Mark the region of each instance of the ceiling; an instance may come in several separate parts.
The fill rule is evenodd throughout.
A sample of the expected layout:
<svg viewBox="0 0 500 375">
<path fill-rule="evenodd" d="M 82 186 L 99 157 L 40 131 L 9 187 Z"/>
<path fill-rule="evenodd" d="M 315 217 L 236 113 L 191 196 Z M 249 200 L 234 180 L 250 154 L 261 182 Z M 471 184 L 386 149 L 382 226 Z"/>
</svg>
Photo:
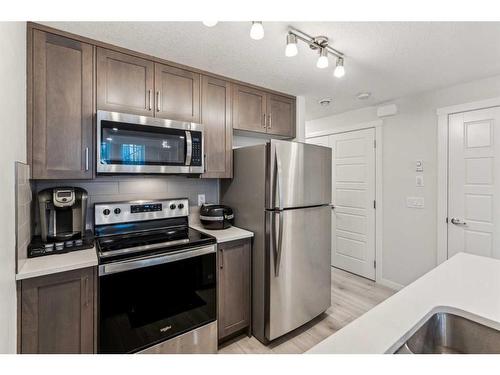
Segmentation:
<svg viewBox="0 0 500 375">
<path fill-rule="evenodd" d="M 306 119 L 312 119 L 380 103 L 411 94 L 500 74 L 500 22 L 459 22 L 288 22 L 264 22 L 265 36 L 260 42 L 249 38 L 250 22 L 221 22 L 211 29 L 198 22 L 45 22 L 45 24 L 68 31 L 247 82 L 295 95 L 303 95 L 306 99 Z M 317 55 L 304 44 L 299 44 L 299 54 L 291 58 L 284 56 L 285 41 L 288 24 L 311 35 L 325 35 L 330 38 L 331 45 L 345 54 L 346 75 L 340 79 L 333 77 L 334 59 L 330 57 L 330 67 L 322 70 L 315 67 Z M 355 94 L 365 91 L 372 92 L 371 98 L 363 101 L 357 99 Z M 323 97 L 333 97 L 331 106 L 323 107 L 317 103 Z"/>
</svg>

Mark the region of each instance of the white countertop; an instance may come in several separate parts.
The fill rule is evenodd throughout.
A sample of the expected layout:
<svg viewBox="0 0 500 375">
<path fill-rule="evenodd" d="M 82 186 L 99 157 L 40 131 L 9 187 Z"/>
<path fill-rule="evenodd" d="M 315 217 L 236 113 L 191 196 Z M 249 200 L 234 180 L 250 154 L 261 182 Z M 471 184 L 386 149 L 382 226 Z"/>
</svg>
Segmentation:
<svg viewBox="0 0 500 375">
<path fill-rule="evenodd" d="M 429 316 L 439 311 L 451 312 L 500 330 L 500 260 L 467 254 L 459 253 L 372 309 L 311 349 L 306 353 L 375 353 L 392 353 L 400 347 Z"/>
<path fill-rule="evenodd" d="M 204 228 L 201 224 L 195 223 L 191 223 L 189 226 L 201 232 L 212 236 L 216 238 L 217 243 L 227 242 L 247 238 L 253 237 L 254 233 L 237 227 L 231 226 L 230 228 L 221 230 L 209 230 Z"/>
<path fill-rule="evenodd" d="M 98 263 L 96 248 L 91 248 L 93 249 L 80 250 L 62 254 L 56 254 L 27 259 L 20 270 L 16 275 L 16 280 L 20 280 L 40 276 L 89 267 L 96 266 Z"/>
</svg>

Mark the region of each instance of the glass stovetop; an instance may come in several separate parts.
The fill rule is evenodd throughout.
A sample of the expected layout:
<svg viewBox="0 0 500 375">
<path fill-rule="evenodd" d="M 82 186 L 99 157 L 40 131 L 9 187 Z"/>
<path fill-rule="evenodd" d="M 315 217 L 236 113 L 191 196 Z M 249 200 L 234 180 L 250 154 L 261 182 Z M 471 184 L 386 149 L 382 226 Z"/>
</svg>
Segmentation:
<svg viewBox="0 0 500 375">
<path fill-rule="evenodd" d="M 106 262 L 119 259 L 140 257 L 152 253 L 163 253 L 175 251 L 183 248 L 215 243 L 215 238 L 188 227 L 186 226 L 180 226 L 178 227 L 168 228 L 132 233 L 115 235 L 98 238 L 97 242 L 99 257 L 101 262 Z"/>
</svg>

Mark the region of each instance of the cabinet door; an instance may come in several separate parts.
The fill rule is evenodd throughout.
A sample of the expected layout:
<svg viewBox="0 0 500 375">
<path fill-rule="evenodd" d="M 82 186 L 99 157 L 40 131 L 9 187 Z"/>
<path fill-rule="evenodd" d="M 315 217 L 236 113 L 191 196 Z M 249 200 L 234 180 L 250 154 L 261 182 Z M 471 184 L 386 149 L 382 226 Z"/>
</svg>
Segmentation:
<svg viewBox="0 0 500 375">
<path fill-rule="evenodd" d="M 250 311 L 251 307 L 250 303 L 251 287 L 251 240 L 246 239 L 242 240 L 228 242 L 218 245 L 219 267 L 219 288 L 218 303 L 219 307 L 218 316 L 218 325 L 219 341 L 230 335 L 250 326 Z"/>
<path fill-rule="evenodd" d="M 200 123 L 200 74 L 185 70 L 161 64 L 155 64 L 156 116 L 158 117 L 175 120 Z"/>
<path fill-rule="evenodd" d="M 296 127 L 295 118 L 295 111 L 296 109 L 295 100 L 287 97 L 270 94 L 268 96 L 267 108 L 268 112 L 267 127 L 267 133 L 275 135 L 286 136 L 291 138 L 295 137 L 295 131 Z"/>
<path fill-rule="evenodd" d="M 33 60 L 32 68 L 33 76 L 32 85 L 33 89 L 31 138 L 32 150 L 32 177 L 36 179 L 87 179 L 93 176 L 93 49 L 91 45 L 41 31 L 33 30 Z"/>
<path fill-rule="evenodd" d="M 265 133 L 266 131 L 266 93 L 262 91 L 248 87 L 236 85 L 233 92 L 233 129 L 234 129 Z"/>
<path fill-rule="evenodd" d="M 22 353 L 44 353 L 48 354 L 67 353 L 94 353 L 94 328 L 93 324 L 94 314 L 94 267 L 77 270 L 23 280 L 21 284 L 21 345 Z"/>
<path fill-rule="evenodd" d="M 202 123 L 204 126 L 204 136 L 205 172 L 202 176 L 206 178 L 232 178 L 232 130 L 230 118 L 231 114 L 230 101 L 230 83 L 228 82 L 210 77 L 202 76 Z"/>
<path fill-rule="evenodd" d="M 153 90 L 154 62 L 103 48 L 97 48 L 97 109 L 149 116 L 153 116 Z"/>
</svg>

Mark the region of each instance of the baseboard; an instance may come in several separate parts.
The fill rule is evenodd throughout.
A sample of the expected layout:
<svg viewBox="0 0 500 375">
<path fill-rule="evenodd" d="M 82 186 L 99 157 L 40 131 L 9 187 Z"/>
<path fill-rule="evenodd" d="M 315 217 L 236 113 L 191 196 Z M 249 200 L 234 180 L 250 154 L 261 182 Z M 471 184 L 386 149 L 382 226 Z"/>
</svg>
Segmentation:
<svg viewBox="0 0 500 375">
<path fill-rule="evenodd" d="M 404 288 L 404 285 L 397 283 L 387 279 L 381 278 L 375 282 L 377 282 L 379 284 L 394 290 L 397 291 L 398 291 Z"/>
</svg>

